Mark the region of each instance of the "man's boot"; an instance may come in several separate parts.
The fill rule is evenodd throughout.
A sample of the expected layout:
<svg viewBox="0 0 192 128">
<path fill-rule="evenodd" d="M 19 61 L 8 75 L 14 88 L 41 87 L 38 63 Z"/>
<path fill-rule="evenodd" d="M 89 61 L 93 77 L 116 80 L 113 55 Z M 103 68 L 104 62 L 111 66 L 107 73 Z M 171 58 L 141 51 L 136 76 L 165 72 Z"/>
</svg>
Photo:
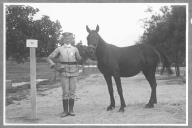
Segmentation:
<svg viewBox="0 0 192 128">
<path fill-rule="evenodd" d="M 74 116 L 75 116 L 73 109 L 74 105 L 74 99 L 69 99 L 69 115 Z"/>
<path fill-rule="evenodd" d="M 66 99 L 64 100 L 63 101 L 63 109 L 64 111 L 61 115 L 61 117 L 65 117 L 68 116 L 68 107 L 69 101 L 70 100 Z"/>
</svg>

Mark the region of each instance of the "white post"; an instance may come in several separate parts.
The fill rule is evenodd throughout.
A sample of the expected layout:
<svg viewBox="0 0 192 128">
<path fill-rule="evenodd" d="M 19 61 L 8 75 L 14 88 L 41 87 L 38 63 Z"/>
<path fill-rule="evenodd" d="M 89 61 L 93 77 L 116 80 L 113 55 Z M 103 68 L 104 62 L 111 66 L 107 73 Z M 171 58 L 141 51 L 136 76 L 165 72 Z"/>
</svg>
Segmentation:
<svg viewBox="0 0 192 128">
<path fill-rule="evenodd" d="M 36 60 L 35 49 L 36 48 L 32 47 L 30 49 L 30 76 L 31 90 L 31 98 L 32 112 L 32 118 L 35 119 L 36 119 Z"/>
<path fill-rule="evenodd" d="M 37 118 L 36 111 L 36 54 L 37 40 L 28 39 L 27 42 L 27 47 L 30 47 L 30 86 L 31 84 L 30 89 L 31 101 L 32 115 L 32 119 L 36 119 Z"/>
</svg>

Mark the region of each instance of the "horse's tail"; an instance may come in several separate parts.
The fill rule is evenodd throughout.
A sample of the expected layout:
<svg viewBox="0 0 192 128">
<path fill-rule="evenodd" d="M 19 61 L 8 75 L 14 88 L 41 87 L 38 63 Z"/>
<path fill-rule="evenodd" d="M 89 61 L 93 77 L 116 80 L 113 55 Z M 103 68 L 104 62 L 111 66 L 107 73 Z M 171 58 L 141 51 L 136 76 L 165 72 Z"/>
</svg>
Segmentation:
<svg viewBox="0 0 192 128">
<path fill-rule="evenodd" d="M 156 48 L 155 52 L 157 53 L 155 54 L 158 54 L 160 64 L 161 62 L 162 64 L 162 68 L 160 72 L 162 75 L 165 70 L 165 67 L 168 73 L 169 74 L 173 74 L 173 71 L 171 69 L 171 64 L 168 58 L 160 49 Z"/>
</svg>

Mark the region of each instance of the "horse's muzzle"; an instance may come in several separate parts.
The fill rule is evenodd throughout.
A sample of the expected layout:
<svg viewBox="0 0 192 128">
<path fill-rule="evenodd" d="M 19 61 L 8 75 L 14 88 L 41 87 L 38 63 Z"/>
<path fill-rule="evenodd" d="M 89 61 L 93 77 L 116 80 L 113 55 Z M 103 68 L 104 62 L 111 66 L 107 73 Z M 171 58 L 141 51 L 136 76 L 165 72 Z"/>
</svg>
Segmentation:
<svg viewBox="0 0 192 128">
<path fill-rule="evenodd" d="M 96 60 L 96 53 L 95 55 L 96 51 L 96 48 L 91 46 L 88 46 L 87 49 L 89 58 L 93 60 Z"/>
</svg>

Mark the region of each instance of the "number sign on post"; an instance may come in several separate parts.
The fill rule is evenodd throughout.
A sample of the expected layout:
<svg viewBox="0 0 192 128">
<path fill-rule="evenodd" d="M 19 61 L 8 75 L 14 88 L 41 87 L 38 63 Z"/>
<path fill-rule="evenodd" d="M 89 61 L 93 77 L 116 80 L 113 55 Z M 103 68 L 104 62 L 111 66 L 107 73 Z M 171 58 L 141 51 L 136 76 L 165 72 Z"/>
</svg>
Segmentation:
<svg viewBox="0 0 192 128">
<path fill-rule="evenodd" d="M 26 43 L 26 47 L 29 47 L 30 49 L 30 90 L 31 100 L 32 114 L 32 118 L 34 119 L 38 118 L 36 116 L 36 51 L 35 51 L 38 46 L 38 40 L 31 39 L 27 39 Z"/>
</svg>

